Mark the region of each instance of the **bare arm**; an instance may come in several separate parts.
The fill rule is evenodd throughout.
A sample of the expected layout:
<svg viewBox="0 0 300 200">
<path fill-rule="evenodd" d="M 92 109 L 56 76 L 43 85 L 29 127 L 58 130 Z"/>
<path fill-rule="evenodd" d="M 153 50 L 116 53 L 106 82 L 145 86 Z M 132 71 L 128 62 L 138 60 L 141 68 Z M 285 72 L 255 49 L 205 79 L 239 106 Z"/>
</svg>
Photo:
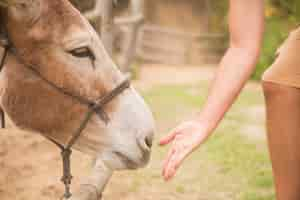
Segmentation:
<svg viewBox="0 0 300 200">
<path fill-rule="evenodd" d="M 208 138 L 217 126 L 233 103 L 253 71 L 258 60 L 260 52 L 260 47 L 262 42 L 264 27 L 264 0 L 230 0 L 229 24 L 230 36 L 230 46 L 221 62 L 210 90 L 209 95 L 200 115 L 195 120 L 182 123 L 160 142 L 163 145 L 173 142 L 172 146 L 164 163 L 163 175 L 167 180 L 174 176 L 177 169 L 185 158 L 202 143 Z"/>
<path fill-rule="evenodd" d="M 200 121 L 207 124 L 212 131 L 216 127 L 226 112 L 231 106 L 245 84 L 254 69 L 259 57 L 263 34 L 264 26 L 264 17 L 263 0 L 253 0 L 249 1 L 245 0 L 230 0 L 229 28 L 230 32 L 230 46 L 222 60 L 211 88 L 205 105 L 200 116 Z"/>
</svg>

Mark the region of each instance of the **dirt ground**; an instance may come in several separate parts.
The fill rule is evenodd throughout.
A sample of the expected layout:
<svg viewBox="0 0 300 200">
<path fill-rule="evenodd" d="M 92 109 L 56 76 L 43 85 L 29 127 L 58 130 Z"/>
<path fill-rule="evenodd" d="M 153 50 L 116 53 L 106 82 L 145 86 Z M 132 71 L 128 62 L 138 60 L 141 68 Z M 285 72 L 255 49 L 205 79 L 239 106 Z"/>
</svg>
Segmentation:
<svg viewBox="0 0 300 200">
<path fill-rule="evenodd" d="M 8 128 L 0 131 L 0 167 L 1 171 L 0 180 L 0 200 L 26 200 L 41 199 L 45 200 L 58 199 L 62 193 L 63 186 L 60 182 L 61 170 L 61 163 L 59 151 L 54 145 L 40 136 L 31 133 L 18 130 L 9 123 Z M 190 84 L 197 83 L 202 80 L 207 80 L 212 78 L 214 68 L 206 67 L 200 68 L 185 66 L 172 67 L 148 65 L 143 67 L 140 74 L 140 80 L 134 81 L 134 85 L 140 90 L 147 90 L 156 85 L 165 84 Z M 105 193 L 105 199 L 117 200 L 122 199 L 132 199 L 136 200 L 141 198 L 145 200 L 150 199 L 181 199 L 176 197 L 171 198 L 170 195 L 165 197 L 163 192 L 151 190 L 151 186 L 138 191 L 134 191 L 131 186 L 131 192 L 127 190 L 127 186 L 130 181 L 132 186 L 134 180 L 127 180 L 128 173 L 132 176 L 140 176 L 137 181 L 143 178 L 143 173 L 139 172 L 123 172 L 125 173 L 119 173 L 113 177 Z M 81 177 L 86 176 L 91 164 L 91 159 L 79 152 L 74 152 L 72 160 L 73 174 L 75 177 L 74 182 L 75 188 Z M 155 167 L 159 172 L 160 168 L 158 163 Z M 146 188 L 147 192 L 151 196 L 144 196 Z M 135 194 L 139 195 L 136 198 Z"/>
</svg>

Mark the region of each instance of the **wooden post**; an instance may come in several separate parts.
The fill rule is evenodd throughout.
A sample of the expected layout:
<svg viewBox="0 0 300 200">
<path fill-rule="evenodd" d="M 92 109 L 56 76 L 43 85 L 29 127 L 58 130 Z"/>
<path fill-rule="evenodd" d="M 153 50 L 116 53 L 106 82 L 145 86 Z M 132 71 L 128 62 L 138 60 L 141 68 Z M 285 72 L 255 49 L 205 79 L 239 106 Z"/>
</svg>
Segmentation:
<svg viewBox="0 0 300 200">
<path fill-rule="evenodd" d="M 113 0 L 102 0 L 101 3 L 102 3 L 101 16 L 101 21 L 102 25 L 101 26 L 101 38 L 104 45 L 106 49 L 110 56 L 112 56 L 113 50 L 113 46 L 114 36 L 113 32 L 114 28 L 114 24 L 113 7 Z"/>
<path fill-rule="evenodd" d="M 130 12 L 133 16 L 131 21 L 125 29 L 125 40 L 122 45 L 122 54 L 119 60 L 119 65 L 123 72 L 130 72 L 131 70 L 131 65 L 135 57 L 136 53 L 137 40 L 139 29 L 142 24 L 144 20 L 144 0 L 131 0 L 130 4 L 131 4 L 130 8 Z"/>
<path fill-rule="evenodd" d="M 206 23 L 205 21 L 206 25 L 206 31 L 209 32 L 210 32 L 210 28 L 211 22 L 210 23 L 211 15 L 211 4 L 210 0 L 205 0 L 205 4 L 206 16 Z"/>
<path fill-rule="evenodd" d="M 129 3 L 130 4 L 129 8 L 130 16 L 126 17 L 115 17 L 113 14 L 113 8 L 114 0 L 95 0 L 95 5 L 93 9 L 88 11 L 84 13 L 85 17 L 94 24 L 97 31 L 101 36 L 102 41 L 106 49 L 111 57 L 113 53 L 114 33 L 114 28 L 117 26 L 121 28 L 123 32 L 125 40 L 121 43 L 121 54 L 117 61 L 122 71 L 127 72 L 131 71 L 130 67 L 135 57 L 136 53 L 137 40 L 139 29 L 144 20 L 144 0 L 130 0 Z M 71 0 L 76 2 L 80 0 L 78 0 Z"/>
</svg>

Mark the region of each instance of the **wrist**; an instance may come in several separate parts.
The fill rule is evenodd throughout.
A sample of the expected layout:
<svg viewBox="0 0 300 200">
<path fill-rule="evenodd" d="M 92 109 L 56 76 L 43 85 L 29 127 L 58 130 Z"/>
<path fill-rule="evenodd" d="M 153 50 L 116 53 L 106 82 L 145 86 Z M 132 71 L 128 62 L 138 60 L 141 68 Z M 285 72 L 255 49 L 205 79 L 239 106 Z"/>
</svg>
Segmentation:
<svg viewBox="0 0 300 200">
<path fill-rule="evenodd" d="M 201 114 L 198 115 L 196 119 L 197 123 L 201 124 L 201 125 L 203 128 L 205 132 L 209 133 L 213 132 L 216 128 L 218 124 L 219 120 L 217 120 L 214 118 L 212 118 L 201 113 Z"/>
</svg>

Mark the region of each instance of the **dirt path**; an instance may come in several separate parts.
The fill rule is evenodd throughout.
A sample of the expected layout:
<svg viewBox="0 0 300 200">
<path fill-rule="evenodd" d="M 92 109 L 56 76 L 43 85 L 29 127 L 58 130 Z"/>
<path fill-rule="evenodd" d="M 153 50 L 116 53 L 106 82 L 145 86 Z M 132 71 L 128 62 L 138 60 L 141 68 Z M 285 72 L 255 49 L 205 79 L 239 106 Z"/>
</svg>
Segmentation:
<svg viewBox="0 0 300 200">
<path fill-rule="evenodd" d="M 196 84 L 202 81 L 212 80 L 214 74 L 215 68 L 211 66 L 196 67 L 194 66 L 170 66 L 154 64 L 153 65 L 147 64 L 149 65 L 144 65 L 141 69 L 139 73 L 139 80 L 134 82 L 135 86 L 140 90 L 146 90 L 159 85 L 165 85 L 182 84 L 180 85 Z"/>
<path fill-rule="evenodd" d="M 60 153 L 55 146 L 40 136 L 30 133 L 17 130 L 14 128 L 10 127 L 6 130 L 2 130 L 0 133 L 0 167 L 1 171 L 0 182 L 0 200 L 22 200 L 43 199 L 48 200 L 53 199 L 57 199 L 62 192 L 63 187 L 59 181 L 61 174 L 61 166 Z M 86 175 L 86 172 L 90 165 L 90 159 L 86 156 L 78 152 L 74 152 L 73 160 L 74 170 L 74 176 L 78 177 Z M 82 162 L 83 159 L 86 162 Z"/>
<path fill-rule="evenodd" d="M 138 80 L 134 81 L 135 86 L 140 90 L 147 90 L 155 86 L 164 85 L 172 85 L 176 84 L 181 85 L 188 85 L 197 84 L 202 81 L 211 81 L 213 78 L 216 70 L 216 66 L 208 65 L 203 66 L 199 67 L 195 66 L 179 65 L 178 66 L 153 64 L 148 64 L 142 66 L 138 74 L 139 78 Z M 256 82 L 251 81 L 246 85 L 246 89 L 257 90 L 261 90 L 260 85 Z"/>
<path fill-rule="evenodd" d="M 58 149 L 52 144 L 41 137 L 27 132 L 20 131 L 12 127 L 10 122 L 8 129 L 0 131 L 0 167 L 1 171 L 0 180 L 0 200 L 27 200 L 40 199 L 47 200 L 58 199 L 62 193 L 62 186 L 59 181 L 61 174 L 61 163 Z M 180 195 L 183 191 L 182 187 L 178 184 L 173 185 L 172 189 L 164 188 L 164 184 L 160 179 L 160 162 L 161 156 L 151 163 L 151 170 L 155 170 L 155 174 L 151 171 L 133 172 L 127 172 L 117 173 L 113 178 L 105 194 L 105 199 L 116 200 L 152 200 L 157 199 L 161 200 L 178 199 L 182 199 L 185 197 Z M 157 85 L 167 84 L 196 84 L 200 81 L 205 81 L 210 80 L 213 76 L 213 68 L 205 67 L 201 68 L 185 66 L 172 67 L 148 65 L 143 67 L 140 74 L 140 80 L 134 82 L 137 88 L 144 91 L 149 89 Z M 74 181 L 78 182 L 79 178 L 86 175 L 91 162 L 90 158 L 78 152 L 75 151 L 72 162 L 74 176 L 76 177 Z M 191 196 L 191 199 L 207 199 L 210 197 Z M 150 184 L 156 184 L 155 187 L 146 183 L 154 177 L 157 179 Z M 209 181 L 209 176 L 202 180 L 202 185 Z M 218 170 L 215 166 L 211 166 L 211 171 Z M 220 194 L 220 199 L 229 194 Z M 175 186 L 177 192 L 171 192 Z M 186 182 L 185 178 L 179 181 Z M 161 186 L 161 190 L 157 189 Z"/>
</svg>

